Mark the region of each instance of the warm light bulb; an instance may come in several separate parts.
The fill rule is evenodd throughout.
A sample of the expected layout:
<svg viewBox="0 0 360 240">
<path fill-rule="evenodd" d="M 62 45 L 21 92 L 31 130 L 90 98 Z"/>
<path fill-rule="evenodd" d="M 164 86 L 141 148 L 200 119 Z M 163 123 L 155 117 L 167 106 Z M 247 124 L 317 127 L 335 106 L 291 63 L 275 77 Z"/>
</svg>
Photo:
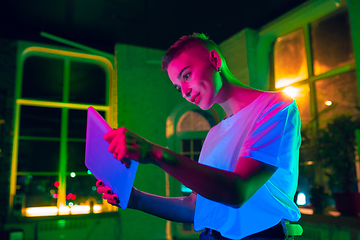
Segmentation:
<svg viewBox="0 0 360 240">
<path fill-rule="evenodd" d="M 332 101 L 325 101 L 325 105 L 330 106 L 332 105 Z"/>
<path fill-rule="evenodd" d="M 299 91 L 299 89 L 295 87 L 289 86 L 282 90 L 284 92 L 288 95 L 294 98 L 298 95 Z"/>
<path fill-rule="evenodd" d="M 73 179 L 76 175 L 76 173 L 75 172 L 71 172 L 70 175 Z"/>
</svg>

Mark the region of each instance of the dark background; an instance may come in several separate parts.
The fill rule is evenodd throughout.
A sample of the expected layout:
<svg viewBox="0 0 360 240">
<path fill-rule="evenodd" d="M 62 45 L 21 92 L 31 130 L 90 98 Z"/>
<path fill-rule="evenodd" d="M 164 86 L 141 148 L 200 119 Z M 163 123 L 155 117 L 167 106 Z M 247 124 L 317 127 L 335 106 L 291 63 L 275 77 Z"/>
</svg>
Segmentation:
<svg viewBox="0 0 360 240">
<path fill-rule="evenodd" d="M 196 32 L 206 33 L 215 43 L 220 43 L 246 27 L 257 29 L 299 5 L 305 2 L 305 0 L 258 0 L 254 1 L 230 0 L 217 1 L 211 0 L 204 1 L 188 0 L 176 1 L 162 0 L 37 0 L 14 0 L 10 1 L 2 1 L 0 8 L 0 37 L 48 43 L 54 43 L 42 37 L 38 34 L 42 31 L 111 53 L 114 53 L 114 43 L 121 43 L 167 50 L 179 37 Z"/>
</svg>

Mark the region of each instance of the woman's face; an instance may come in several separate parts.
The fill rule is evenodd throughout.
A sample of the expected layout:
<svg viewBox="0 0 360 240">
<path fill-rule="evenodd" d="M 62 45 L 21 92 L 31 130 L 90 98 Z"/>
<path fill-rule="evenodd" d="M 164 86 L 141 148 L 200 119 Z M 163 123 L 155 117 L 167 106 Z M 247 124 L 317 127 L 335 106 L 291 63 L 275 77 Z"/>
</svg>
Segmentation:
<svg viewBox="0 0 360 240">
<path fill-rule="evenodd" d="M 188 101 L 198 105 L 201 109 L 206 110 L 210 108 L 216 101 L 216 97 L 222 85 L 221 78 L 214 65 L 209 59 L 209 54 L 204 49 L 192 48 L 185 51 L 171 61 L 168 67 L 168 74 L 170 79 L 174 85 L 182 94 L 184 98 Z"/>
</svg>

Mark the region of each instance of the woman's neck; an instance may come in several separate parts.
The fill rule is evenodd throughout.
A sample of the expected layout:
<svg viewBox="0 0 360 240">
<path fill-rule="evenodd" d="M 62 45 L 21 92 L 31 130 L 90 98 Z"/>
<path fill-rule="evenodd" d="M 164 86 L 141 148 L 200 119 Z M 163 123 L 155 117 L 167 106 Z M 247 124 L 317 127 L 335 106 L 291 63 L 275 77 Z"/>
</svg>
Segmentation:
<svg viewBox="0 0 360 240">
<path fill-rule="evenodd" d="M 262 91 L 251 88 L 242 83 L 238 80 L 231 74 L 231 76 L 225 75 L 222 76 L 223 80 L 223 85 L 219 93 L 217 103 L 222 107 L 226 114 L 226 118 L 236 113 L 248 105 L 256 99 L 260 94 L 261 96 Z"/>
</svg>

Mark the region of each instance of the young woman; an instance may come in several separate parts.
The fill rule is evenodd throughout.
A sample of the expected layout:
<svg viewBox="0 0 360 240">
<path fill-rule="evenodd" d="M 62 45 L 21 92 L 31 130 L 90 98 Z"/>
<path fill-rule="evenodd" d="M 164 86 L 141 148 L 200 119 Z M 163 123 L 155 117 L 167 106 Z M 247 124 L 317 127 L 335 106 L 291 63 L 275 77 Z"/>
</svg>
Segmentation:
<svg viewBox="0 0 360 240">
<path fill-rule="evenodd" d="M 133 188 L 128 207 L 142 211 L 168 220 L 182 222 L 193 222 L 195 230 L 205 229 L 199 239 L 285 239 L 284 219 L 296 222 L 300 217 L 300 213 L 293 200 L 297 186 L 298 174 L 298 156 L 301 139 L 300 134 L 300 117 L 295 101 L 281 92 L 265 92 L 250 88 L 243 84 L 232 75 L 217 45 L 202 34 L 194 34 L 190 36 L 183 37 L 170 48 L 163 57 L 162 67 L 176 88 L 186 100 L 206 110 L 216 103 L 224 109 L 226 117 L 209 131 L 201 151 L 199 162 L 194 161 L 148 141 L 124 127 L 109 132 L 104 137 L 109 143 L 109 150 L 119 160 L 128 166 L 130 158 L 142 164 L 155 164 L 194 191 L 187 197 L 170 198 L 152 195 Z M 117 205 L 118 200 L 111 190 L 98 181 L 98 190 L 109 203 Z"/>
</svg>

